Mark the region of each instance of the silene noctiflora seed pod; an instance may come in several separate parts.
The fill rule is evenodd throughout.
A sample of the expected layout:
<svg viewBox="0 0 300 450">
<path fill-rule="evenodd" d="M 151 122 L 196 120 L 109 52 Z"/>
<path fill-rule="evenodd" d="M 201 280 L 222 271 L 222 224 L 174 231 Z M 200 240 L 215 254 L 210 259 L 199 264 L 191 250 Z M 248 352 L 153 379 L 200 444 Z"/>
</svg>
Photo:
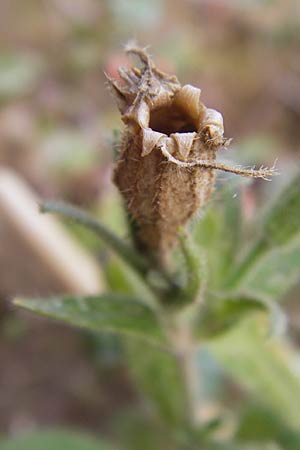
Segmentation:
<svg viewBox="0 0 300 450">
<path fill-rule="evenodd" d="M 227 147 L 230 141 L 224 138 L 223 118 L 220 112 L 206 107 L 201 101 L 201 90 L 191 85 L 181 86 L 176 77 L 167 75 L 156 68 L 145 50 L 138 48 L 129 48 L 128 52 L 137 55 L 142 63 L 142 69 L 133 68 L 129 69 L 119 68 L 120 81 L 108 80 L 124 122 L 126 126 L 121 139 L 118 159 L 114 172 L 114 181 L 125 201 L 126 206 L 137 226 L 136 240 L 140 248 L 151 253 L 164 256 L 176 241 L 179 228 L 185 225 L 198 209 L 205 204 L 213 191 L 215 180 L 215 169 L 231 172 L 244 176 L 267 178 L 273 174 L 274 168 L 247 169 L 230 167 L 216 161 L 216 154 L 219 149 Z"/>
</svg>

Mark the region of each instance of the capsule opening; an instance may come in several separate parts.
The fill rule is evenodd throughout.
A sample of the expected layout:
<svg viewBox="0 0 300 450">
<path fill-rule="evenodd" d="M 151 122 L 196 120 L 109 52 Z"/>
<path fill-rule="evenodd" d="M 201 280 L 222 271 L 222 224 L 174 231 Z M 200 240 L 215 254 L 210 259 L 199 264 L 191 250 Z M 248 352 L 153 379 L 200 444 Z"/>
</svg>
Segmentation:
<svg viewBox="0 0 300 450">
<path fill-rule="evenodd" d="M 173 133 L 178 133 L 197 132 L 196 126 L 192 123 L 191 118 L 186 116 L 183 112 L 172 106 L 163 107 L 155 110 L 150 113 L 150 118 L 149 127 L 153 130 L 164 134 L 169 135 Z"/>
</svg>

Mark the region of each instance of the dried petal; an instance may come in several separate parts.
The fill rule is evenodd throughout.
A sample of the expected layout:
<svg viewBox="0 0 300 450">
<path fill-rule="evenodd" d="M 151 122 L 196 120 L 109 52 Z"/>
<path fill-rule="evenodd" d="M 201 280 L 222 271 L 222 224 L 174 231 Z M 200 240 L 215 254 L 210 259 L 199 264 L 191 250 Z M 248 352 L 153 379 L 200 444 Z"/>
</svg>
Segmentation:
<svg viewBox="0 0 300 450">
<path fill-rule="evenodd" d="M 201 89 L 195 87 L 191 85 L 184 85 L 174 97 L 174 106 L 182 110 L 183 113 L 191 117 L 191 118 L 195 123 L 196 127 L 197 126 L 201 112 L 205 109 L 204 105 L 200 102 Z"/>
<path fill-rule="evenodd" d="M 223 135 L 224 133 L 223 117 L 221 113 L 213 109 L 206 108 L 203 114 L 202 121 L 200 128 L 200 132 L 203 136 L 203 138 L 208 145 L 221 146 L 225 144 L 226 140 Z"/>
<path fill-rule="evenodd" d="M 193 132 L 189 132 L 191 133 L 175 133 L 171 134 L 171 136 L 175 141 L 178 148 L 179 155 L 185 160 L 186 160 L 190 153 L 192 148 L 193 142 L 198 133 Z"/>
<path fill-rule="evenodd" d="M 143 157 L 149 154 L 158 144 L 161 139 L 162 138 L 166 136 L 162 133 L 156 132 L 154 131 L 150 128 L 145 128 L 143 129 L 142 130 L 143 136 L 142 151 L 141 156 Z"/>
</svg>

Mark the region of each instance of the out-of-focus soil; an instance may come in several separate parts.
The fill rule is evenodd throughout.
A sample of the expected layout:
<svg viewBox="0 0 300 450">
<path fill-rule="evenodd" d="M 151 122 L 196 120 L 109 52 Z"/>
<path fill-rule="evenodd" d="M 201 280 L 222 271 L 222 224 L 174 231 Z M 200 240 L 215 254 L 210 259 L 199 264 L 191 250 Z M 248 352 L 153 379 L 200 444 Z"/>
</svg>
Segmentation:
<svg viewBox="0 0 300 450">
<path fill-rule="evenodd" d="M 135 397 L 128 381 L 122 365 L 99 369 L 94 363 L 88 348 L 88 342 L 89 336 L 65 326 L 54 324 L 44 319 L 34 318 L 25 313 L 12 313 L 1 316 L 0 347 L 1 362 L 0 375 L 0 433 L 17 433 L 23 430 L 42 426 L 65 425 L 106 432 L 110 429 L 110 422 L 118 410 L 134 401 Z"/>
</svg>

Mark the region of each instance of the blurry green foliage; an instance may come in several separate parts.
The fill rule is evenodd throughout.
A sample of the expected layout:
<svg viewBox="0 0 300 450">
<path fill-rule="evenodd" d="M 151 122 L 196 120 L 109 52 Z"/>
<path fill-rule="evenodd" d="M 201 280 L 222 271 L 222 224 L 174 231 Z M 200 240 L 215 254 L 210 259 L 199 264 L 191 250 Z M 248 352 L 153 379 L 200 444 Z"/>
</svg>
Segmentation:
<svg viewBox="0 0 300 450">
<path fill-rule="evenodd" d="M 77 131 L 73 129 L 63 128 L 62 129 L 53 131 L 48 130 L 44 134 L 44 143 L 42 143 L 42 150 L 47 162 L 47 167 L 55 173 L 57 177 L 63 177 L 67 174 L 72 174 L 81 173 L 86 169 L 90 168 L 96 161 L 96 154 L 91 143 L 86 139 Z"/>
<path fill-rule="evenodd" d="M 174 437 L 170 436 L 169 430 L 161 424 L 161 422 L 154 420 L 141 414 L 134 413 L 130 411 L 126 411 L 118 417 L 117 430 L 119 438 L 122 443 L 122 450 L 141 450 L 139 449 L 147 450 L 173 450 L 174 446 Z"/>
<path fill-rule="evenodd" d="M 207 344 L 209 349 L 222 364 L 226 371 L 238 381 L 242 387 L 261 402 L 267 406 L 288 425 L 299 427 L 300 378 L 298 374 L 294 372 L 291 366 L 293 358 L 292 353 L 287 353 L 288 350 L 281 341 L 277 342 L 266 335 L 265 330 L 259 332 L 258 329 L 261 324 L 256 320 L 247 319 L 234 328 L 228 333 L 222 337 Z"/>
<path fill-rule="evenodd" d="M 174 427 L 179 427 L 184 424 L 189 413 L 184 383 L 178 370 L 176 358 L 168 352 L 149 347 L 145 353 L 145 347 L 138 342 L 126 342 L 127 353 L 129 368 L 137 384 L 138 388 L 148 399 L 157 416 L 165 422 Z"/>
<path fill-rule="evenodd" d="M 36 83 L 42 71 L 43 65 L 40 59 L 34 54 L 23 52 L 24 53 L 4 52 L 0 52 L 0 100 L 7 100 L 13 97 L 20 96 L 29 93 Z"/>
<path fill-rule="evenodd" d="M 129 2 L 122 0 L 111 0 L 109 3 L 109 7 L 114 17 L 118 24 L 118 28 L 126 30 L 130 24 L 135 23 L 137 30 L 138 28 L 142 29 L 145 28 L 150 29 L 154 26 L 161 22 L 162 18 L 162 3 L 158 0 L 154 0 L 150 2 L 146 0 L 133 0 Z"/>
<path fill-rule="evenodd" d="M 261 442 L 273 440 L 275 439 L 284 449 L 291 450 L 298 450 L 300 443 L 300 434 L 298 430 L 293 430 L 284 425 L 272 411 L 272 410 L 261 406 L 261 404 L 253 404 L 249 403 L 241 412 L 240 419 L 236 434 L 236 438 L 240 441 L 246 441 Z"/>
<path fill-rule="evenodd" d="M 106 443 L 102 442 L 97 439 L 86 434 L 72 431 L 56 430 L 47 430 L 43 431 L 33 432 L 28 435 L 21 436 L 8 440 L 0 441 L 0 450 L 108 450 L 113 449 Z"/>
<path fill-rule="evenodd" d="M 163 274 L 158 284 L 159 269 L 139 261 L 132 245 L 109 233 L 105 227 L 76 209 L 61 204 L 50 209 L 88 226 L 114 252 L 114 256 L 108 258 L 105 269 L 111 293 L 95 297 L 79 298 L 71 297 L 50 299 L 18 300 L 17 304 L 32 311 L 95 331 L 108 331 L 123 335 L 124 352 L 130 373 L 145 401 L 139 418 L 127 419 L 121 449 L 174 450 L 295 450 L 300 448 L 298 431 L 300 395 L 299 357 L 286 338 L 279 333 L 284 333 L 285 317 L 278 303 L 299 278 L 300 246 L 300 176 L 296 175 L 260 217 L 259 224 L 254 223 L 251 242 L 246 242 L 242 220 L 242 208 L 239 201 L 239 186 L 234 184 L 221 189 L 200 220 L 192 225 L 189 238 L 181 237 L 181 257 L 174 259 L 178 265 L 173 274 Z M 179 336 L 182 331 L 189 332 L 181 338 L 192 338 L 197 350 L 189 355 L 196 368 L 194 374 L 202 392 L 198 407 L 200 412 L 210 398 L 204 388 L 224 390 L 229 376 L 240 388 L 242 395 L 228 407 L 223 404 L 222 395 L 218 396 L 218 412 L 211 427 L 209 421 L 196 426 L 191 418 L 191 401 L 198 401 L 189 390 L 184 347 L 174 347 L 174 342 L 183 343 Z M 229 412 L 234 425 L 232 433 L 222 435 L 223 420 Z M 208 355 L 214 371 L 207 369 L 208 359 L 199 359 L 203 351 Z M 155 431 L 160 433 L 164 436 L 155 436 Z"/>
</svg>

